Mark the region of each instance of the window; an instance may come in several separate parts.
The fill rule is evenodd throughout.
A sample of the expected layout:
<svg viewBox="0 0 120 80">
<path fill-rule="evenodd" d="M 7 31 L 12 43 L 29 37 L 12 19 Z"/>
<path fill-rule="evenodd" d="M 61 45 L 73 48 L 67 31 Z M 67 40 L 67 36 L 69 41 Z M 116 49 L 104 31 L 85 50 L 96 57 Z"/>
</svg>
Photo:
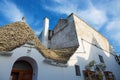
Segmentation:
<svg viewBox="0 0 120 80">
<path fill-rule="evenodd" d="M 80 73 L 80 69 L 79 65 L 75 65 L 76 76 L 80 76 L 81 74 Z"/>
<path fill-rule="evenodd" d="M 119 59 L 120 56 L 117 56 L 116 54 L 115 58 L 118 64 L 120 65 L 120 57 Z"/>
<path fill-rule="evenodd" d="M 48 40 L 52 40 L 51 39 L 54 34 L 54 31 L 50 30 L 49 29 L 48 36 Z"/>
<path fill-rule="evenodd" d="M 103 63 L 104 63 L 104 60 L 102 56 L 100 54 L 99 56 L 100 62 Z"/>
</svg>

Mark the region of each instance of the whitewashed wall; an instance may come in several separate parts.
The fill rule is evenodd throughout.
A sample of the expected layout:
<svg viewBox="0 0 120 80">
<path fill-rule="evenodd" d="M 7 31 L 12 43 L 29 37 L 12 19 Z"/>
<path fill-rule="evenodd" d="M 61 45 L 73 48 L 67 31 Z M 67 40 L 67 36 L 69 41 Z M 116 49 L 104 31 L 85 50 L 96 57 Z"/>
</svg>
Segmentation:
<svg viewBox="0 0 120 80">
<path fill-rule="evenodd" d="M 80 46 L 78 49 L 73 55 L 68 62 L 68 63 L 70 66 L 74 66 L 76 64 L 80 66 L 81 73 L 80 80 L 84 80 L 83 74 L 82 71 L 85 70 L 85 67 L 90 61 L 95 60 L 98 65 L 100 62 L 98 54 L 99 55 L 103 56 L 104 61 L 107 67 L 106 66 L 106 71 L 110 71 L 113 72 L 114 76 L 115 74 L 116 80 L 120 80 L 120 76 L 119 78 L 120 74 L 120 65 L 118 65 L 113 55 L 111 55 L 111 54 L 101 50 L 102 49 L 99 49 L 92 45 L 88 43 L 84 42 L 83 41 L 84 47 L 85 50 L 82 50 L 84 52 L 81 52 L 81 50 Z M 94 68 L 93 69 L 94 71 Z"/>
<path fill-rule="evenodd" d="M 32 66 L 34 68 L 33 73 L 34 73 L 33 78 L 33 80 L 39 80 L 38 77 L 37 78 L 39 72 L 36 71 L 40 70 L 37 68 L 41 65 L 37 63 L 40 63 L 38 62 L 44 59 L 38 51 L 34 48 L 32 48 L 30 53 L 26 53 L 31 49 L 23 46 L 25 45 L 21 46 L 23 47 L 17 48 L 11 52 L 14 53 L 10 56 L 6 56 L 0 55 L 0 65 L 1 63 L 0 68 L 0 80 L 10 80 L 10 76 L 12 68 L 12 67 L 16 60 L 17 61 L 19 59 L 25 60 L 29 62 Z M 26 44 L 25 46 L 30 46 Z"/>
<path fill-rule="evenodd" d="M 120 65 L 118 65 L 113 55 L 108 52 L 111 51 L 112 51 L 110 46 L 111 46 L 106 38 L 104 37 L 95 30 L 88 25 L 83 21 L 75 15 L 72 15 L 68 17 L 67 22 L 61 25 L 59 22 L 56 29 L 55 27 L 55 30 L 56 34 L 52 37 L 51 42 L 51 48 L 62 48 L 74 46 L 80 45 L 79 46 L 77 50 L 73 55 L 68 62 L 68 66 L 67 68 L 63 68 L 65 78 L 63 79 L 68 80 L 84 80 L 82 71 L 85 70 L 85 67 L 90 61 L 95 60 L 98 65 L 100 63 L 99 56 L 100 55 L 102 56 L 104 60 L 107 67 L 106 66 L 106 71 L 112 71 L 116 78 L 116 80 L 120 80 L 119 76 L 120 72 Z M 77 77 L 75 74 L 75 70 L 74 68 L 75 64 L 79 65 L 80 67 L 81 72 L 81 76 Z M 57 31 L 60 30 L 57 34 L 56 30 Z M 100 47 L 100 48 L 95 47 L 97 46 Z M 99 49 L 101 48 L 104 49 L 104 50 Z M 59 29 L 62 28 L 61 30 Z M 72 45 L 71 43 L 72 41 Z"/>
<path fill-rule="evenodd" d="M 119 64 L 118 66 L 113 56 L 108 53 L 102 51 L 94 46 L 92 46 L 89 44 L 85 42 L 83 42 L 85 49 L 84 47 L 85 51 L 86 52 L 80 52 L 81 50 L 80 46 L 70 59 L 67 64 L 68 64 L 68 67 L 62 67 L 50 65 L 43 62 L 44 58 L 36 49 L 32 48 L 30 53 L 27 53 L 27 49 L 29 49 L 30 48 L 22 47 L 18 48 L 12 51 L 13 52 L 12 56 L 8 56 L 10 57 L 0 55 L 0 80 L 9 80 L 12 68 L 13 65 L 15 61 L 19 59 L 23 59 L 29 62 L 32 66 L 34 71 L 33 80 L 83 80 L 83 76 L 82 72 L 85 68 L 86 65 L 92 60 L 94 60 L 99 63 L 99 59 L 98 56 L 99 54 L 103 56 L 106 66 L 107 64 L 107 68 L 106 70 L 112 71 L 115 75 L 116 76 L 116 80 L 119 80 L 120 68 Z M 76 76 L 75 72 L 75 68 L 74 65 L 76 64 L 80 66 L 81 76 Z"/>
<path fill-rule="evenodd" d="M 16 49 L 12 51 L 14 53 L 10 56 L 6 56 L 0 55 L 0 80 L 9 80 L 13 64 L 14 64 L 16 60 L 21 59 L 23 59 L 27 61 L 32 65 L 34 73 L 33 78 L 33 80 L 84 80 L 82 71 L 84 70 L 86 65 L 92 60 L 94 60 L 98 63 L 100 62 L 99 59 L 98 55 L 102 55 L 107 66 L 106 70 L 111 71 L 115 74 L 116 80 L 120 80 L 119 75 L 120 77 L 120 67 L 115 60 L 114 56 L 105 51 L 102 50 L 97 48 L 96 46 L 90 44 L 90 43 L 94 43 L 103 48 L 106 50 L 109 50 L 109 45 L 106 39 L 97 33 L 93 29 L 91 32 L 91 28 L 88 27 L 85 23 L 80 20 L 75 16 L 70 16 L 72 17 L 68 17 L 68 18 L 71 23 L 72 20 L 72 24 L 68 26 L 70 26 L 71 27 L 66 26 L 62 33 L 58 33 L 59 36 L 53 37 L 55 41 L 51 42 L 56 45 L 52 45 L 53 48 L 59 47 L 57 48 L 66 47 L 74 46 L 79 44 L 79 46 L 77 50 L 71 57 L 67 64 L 68 64 L 68 67 L 60 67 L 47 64 L 43 62 L 44 58 L 35 48 L 32 48 L 30 53 L 26 53 L 29 48 L 22 46 L 20 48 L 16 48 Z M 75 69 L 74 65 L 76 64 L 80 66 L 80 68 L 81 76 L 76 76 L 75 73 Z M 84 39 L 90 42 L 89 44 L 88 42 L 81 40 L 83 39 Z M 69 42 L 73 41 L 74 42 L 75 37 L 75 42 L 74 44 Z M 67 37 L 66 33 L 67 34 L 69 34 L 69 37 Z M 72 40 L 70 41 L 69 40 L 70 38 Z M 69 41 L 66 44 L 65 42 Z M 64 39 L 64 38 L 68 38 L 68 39 Z M 26 44 L 26 46 L 30 46 L 28 45 Z M 74 28 L 72 27 L 73 25 L 74 27 Z M 65 45 L 63 45 L 64 42 Z M 81 30 L 83 31 L 78 31 Z M 73 20 L 74 18 L 74 22 Z M 76 33 L 75 31 L 76 29 Z M 73 24 L 74 23 L 76 24 Z M 81 23 L 83 24 L 80 24 Z"/>
<path fill-rule="evenodd" d="M 100 63 L 99 57 L 98 55 L 104 56 L 103 57 L 103 58 L 107 67 L 106 66 L 106 71 L 110 71 L 113 72 L 114 76 L 115 74 L 116 80 L 120 80 L 120 65 L 118 65 L 113 55 L 109 53 L 111 51 L 111 47 L 109 46 L 111 46 L 106 38 L 104 37 L 95 30 L 87 25 L 87 24 L 75 15 L 72 15 L 74 16 L 70 16 L 74 18 L 74 21 L 77 35 L 80 46 L 79 47 L 75 54 L 70 58 L 69 63 L 72 60 L 74 60 L 74 63 L 79 65 L 81 66 L 81 70 L 84 70 L 84 68 L 86 65 L 87 64 L 91 61 L 94 60 L 98 63 Z M 82 77 L 83 80 L 83 73 L 81 77 Z"/>
<path fill-rule="evenodd" d="M 14 61 L 21 60 L 25 60 L 29 62 L 32 66 L 33 67 L 33 71 L 34 75 L 33 76 L 33 80 L 75 80 L 76 78 L 75 74 L 75 70 L 74 67 L 71 66 L 67 67 L 60 67 L 47 64 L 43 62 L 44 58 L 35 48 L 32 48 L 30 53 L 27 53 L 28 48 L 29 49 L 31 49 L 23 46 L 19 48 L 17 48 L 11 52 L 13 52 L 14 53 L 10 56 L 6 56 L 0 55 L 0 80 L 10 80 L 10 76 L 13 64 L 16 62 Z M 27 46 L 29 46 L 28 44 Z"/>
</svg>

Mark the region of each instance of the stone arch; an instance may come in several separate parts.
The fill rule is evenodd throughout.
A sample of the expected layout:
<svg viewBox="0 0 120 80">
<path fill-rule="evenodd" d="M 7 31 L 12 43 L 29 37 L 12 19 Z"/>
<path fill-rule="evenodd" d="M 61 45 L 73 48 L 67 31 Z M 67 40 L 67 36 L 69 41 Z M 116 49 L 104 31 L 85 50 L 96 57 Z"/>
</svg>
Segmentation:
<svg viewBox="0 0 120 80">
<path fill-rule="evenodd" d="M 25 56 L 23 57 L 21 57 L 16 60 L 13 65 L 11 73 L 11 79 L 13 75 L 12 75 L 14 68 L 21 69 L 23 70 L 24 68 L 24 70 L 27 69 L 25 70 L 29 69 L 28 72 L 31 72 L 29 74 L 31 73 L 32 75 L 32 79 L 29 80 L 37 80 L 37 75 L 38 71 L 37 73 L 38 69 L 37 63 L 33 58 Z M 31 77 L 30 76 L 30 75 L 27 76 Z M 20 76 L 18 73 L 17 74 Z M 27 72 L 26 70 L 25 72 Z M 23 65 L 24 65 L 24 66 L 23 67 Z M 18 66 L 19 66 L 19 67 L 18 68 Z M 18 78 L 18 80 L 19 80 L 19 79 Z"/>
</svg>

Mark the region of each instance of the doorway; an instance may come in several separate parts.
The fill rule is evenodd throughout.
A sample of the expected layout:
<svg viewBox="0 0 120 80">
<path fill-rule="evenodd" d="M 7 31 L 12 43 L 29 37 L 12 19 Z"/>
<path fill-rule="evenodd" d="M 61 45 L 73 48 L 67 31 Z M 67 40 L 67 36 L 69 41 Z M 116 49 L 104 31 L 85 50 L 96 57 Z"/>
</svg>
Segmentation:
<svg viewBox="0 0 120 80">
<path fill-rule="evenodd" d="M 30 63 L 26 61 L 22 60 L 18 61 L 16 61 L 13 66 L 11 74 L 11 80 L 32 80 L 33 70 L 33 69 Z"/>
</svg>

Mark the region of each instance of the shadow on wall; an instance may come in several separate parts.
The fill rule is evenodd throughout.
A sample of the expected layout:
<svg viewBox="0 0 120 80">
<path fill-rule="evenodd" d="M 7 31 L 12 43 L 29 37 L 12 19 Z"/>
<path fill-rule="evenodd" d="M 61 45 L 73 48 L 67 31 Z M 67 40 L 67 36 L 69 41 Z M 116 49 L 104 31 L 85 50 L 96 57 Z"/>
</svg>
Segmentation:
<svg viewBox="0 0 120 80">
<path fill-rule="evenodd" d="M 85 67 L 88 63 L 89 65 L 89 62 L 93 60 L 97 63 L 95 64 L 104 63 L 106 66 L 106 71 L 110 71 L 113 72 L 114 75 L 115 73 L 114 78 L 116 74 L 117 75 L 115 71 L 114 70 L 115 63 L 117 65 L 115 61 L 116 60 L 112 60 L 115 59 L 113 55 L 109 53 L 110 52 L 106 50 L 101 47 L 100 43 L 98 43 L 96 39 L 93 37 L 92 41 L 90 42 L 86 40 L 83 39 L 83 44 L 85 51 L 85 53 L 75 53 L 78 54 L 77 57 L 77 62 L 75 64 L 79 65 L 81 69 L 81 74 L 82 72 L 81 77 L 85 76 L 83 74 L 83 70 L 85 70 Z M 92 71 L 94 71 L 95 68 L 93 67 Z M 108 49 L 109 51 L 109 47 L 108 45 Z"/>
</svg>

